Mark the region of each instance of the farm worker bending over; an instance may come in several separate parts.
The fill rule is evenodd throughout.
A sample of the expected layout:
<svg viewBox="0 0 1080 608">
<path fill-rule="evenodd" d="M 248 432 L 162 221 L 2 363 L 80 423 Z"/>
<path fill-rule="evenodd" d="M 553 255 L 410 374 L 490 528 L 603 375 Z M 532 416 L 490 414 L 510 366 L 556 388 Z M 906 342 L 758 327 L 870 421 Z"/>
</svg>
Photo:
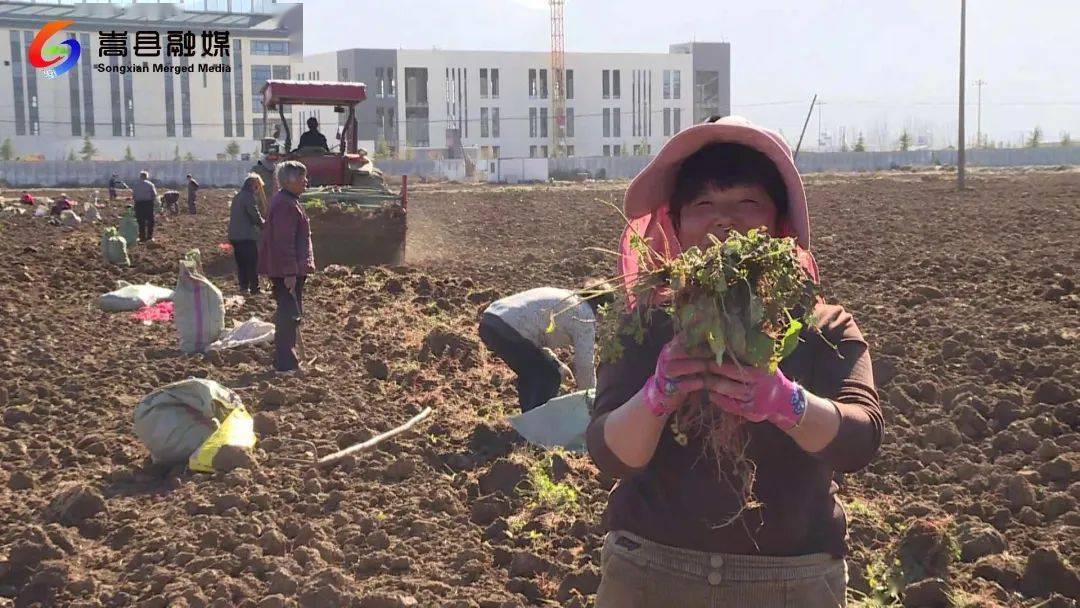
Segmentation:
<svg viewBox="0 0 1080 608">
<path fill-rule="evenodd" d="M 275 318 L 275 343 L 274 366 L 278 372 L 287 373 L 295 371 L 301 366 L 296 351 L 300 321 L 303 313 L 303 292 L 307 276 L 315 271 L 315 266 L 308 217 L 298 199 L 308 184 L 307 168 L 296 160 L 279 163 L 276 169 L 276 179 L 281 188 L 270 200 L 268 215 L 262 230 L 257 254 L 259 273 L 270 278 L 277 307 Z"/>
<path fill-rule="evenodd" d="M 131 188 L 134 204 L 135 215 L 139 228 L 139 240 L 144 243 L 153 241 L 153 235 L 155 223 L 154 215 L 158 197 L 155 185 L 150 181 L 148 172 L 142 171 L 139 175 L 139 181 L 135 182 Z"/>
<path fill-rule="evenodd" d="M 589 389 L 595 386 L 594 356 L 597 310 L 611 295 L 597 296 L 586 299 L 585 295 L 603 291 L 597 286 L 580 295 L 572 291 L 542 286 L 495 301 L 484 311 L 479 328 L 479 336 L 487 347 L 517 374 L 517 387 L 521 411 L 527 411 L 544 404 L 557 395 L 565 369 L 549 348 L 572 346 L 574 351 L 573 372 L 579 389 Z M 554 313 L 554 332 L 547 331 Z"/>
<path fill-rule="evenodd" d="M 51 215 L 59 217 L 64 211 L 73 209 L 73 205 L 72 202 L 65 193 L 60 195 L 55 201 L 50 211 Z"/>
<path fill-rule="evenodd" d="M 641 342 L 629 337 L 623 340 L 624 351 L 615 362 L 600 364 L 593 418 L 587 430 L 587 448 L 599 469 L 621 479 L 609 497 L 605 518 L 609 531 L 602 552 L 602 579 L 596 599 L 597 608 L 678 606 L 833 607 L 845 605 L 845 518 L 833 473 L 858 471 L 873 459 L 882 440 L 883 418 L 874 384 L 868 346 L 849 312 L 819 300 L 813 310 L 817 327 L 804 329 L 798 346 L 775 373 L 729 362 L 718 364 L 712 354 L 686 352 L 664 307 L 664 293 L 656 293 L 657 306 Z M 726 117 L 691 127 L 674 136 L 628 186 L 623 209 L 661 256 L 670 257 L 691 246 L 708 247 L 710 233 L 723 241 L 729 231 L 765 227 L 770 235 L 794 237 L 802 266 L 817 279 L 810 251 L 808 210 L 801 179 L 783 137 L 736 117 Z M 736 461 L 723 450 L 703 456 L 708 435 L 692 429 L 676 437 L 671 419 L 692 401 L 743 420 L 744 457 L 756 467 L 756 477 L 749 486 L 757 503 L 745 504 L 742 479 L 727 473 Z M 637 269 L 637 256 L 620 258 L 620 277 Z M 629 252 L 630 233 L 624 236 L 624 252 Z"/>
<path fill-rule="evenodd" d="M 319 147 L 325 150 L 329 150 L 327 141 L 324 135 L 319 132 L 319 128 L 318 120 L 314 117 L 310 117 L 307 121 L 308 131 L 302 134 L 299 141 L 298 148 L 313 147 Z"/>
<path fill-rule="evenodd" d="M 28 192 L 23 192 L 20 198 L 20 202 L 25 205 L 29 206 L 33 206 L 35 204 L 35 200 L 33 196 Z"/>
</svg>

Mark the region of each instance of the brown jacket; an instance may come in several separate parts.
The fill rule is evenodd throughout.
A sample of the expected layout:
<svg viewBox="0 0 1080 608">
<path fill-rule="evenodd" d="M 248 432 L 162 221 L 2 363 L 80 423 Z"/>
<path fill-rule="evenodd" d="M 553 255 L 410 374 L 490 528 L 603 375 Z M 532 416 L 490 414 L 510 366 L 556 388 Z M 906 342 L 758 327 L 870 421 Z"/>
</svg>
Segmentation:
<svg viewBox="0 0 1080 608">
<path fill-rule="evenodd" d="M 785 375 L 816 395 L 834 401 L 842 418 L 837 437 L 818 454 L 805 453 L 789 436 L 768 422 L 749 425 L 748 457 L 757 464 L 754 494 L 763 507 L 746 511 L 731 525 L 717 528 L 741 507 L 738 494 L 721 482 L 714 462 L 702 457 L 702 441 L 692 437 L 685 448 L 677 443 L 669 426 L 665 427 L 652 460 L 644 468 L 629 468 L 612 453 L 603 439 L 603 425 L 608 413 L 628 401 L 652 374 L 661 349 L 674 336 L 669 316 L 657 313 L 647 331 L 643 345 L 627 340 L 625 354 L 616 364 L 600 365 L 594 415 L 587 432 L 588 449 L 598 468 L 621 479 L 610 497 L 605 519 L 610 529 L 622 529 L 664 545 L 718 553 L 790 556 L 824 552 L 839 556 L 845 554 L 846 517 L 836 495 L 834 472 L 853 472 L 865 466 L 876 453 L 882 439 L 883 420 L 874 384 L 867 344 L 851 316 L 840 306 L 820 304 L 814 311 L 819 333 L 805 329 L 799 347 L 780 366 Z"/>
</svg>

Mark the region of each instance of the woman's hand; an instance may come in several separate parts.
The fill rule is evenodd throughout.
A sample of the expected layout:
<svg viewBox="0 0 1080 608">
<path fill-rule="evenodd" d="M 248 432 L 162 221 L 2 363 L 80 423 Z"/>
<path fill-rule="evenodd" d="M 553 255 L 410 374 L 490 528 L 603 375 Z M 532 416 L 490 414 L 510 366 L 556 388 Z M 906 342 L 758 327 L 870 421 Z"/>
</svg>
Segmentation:
<svg viewBox="0 0 1080 608">
<path fill-rule="evenodd" d="M 707 388 L 702 374 L 708 369 L 709 359 L 695 356 L 686 351 L 678 335 L 663 348 L 657 361 L 655 372 L 647 381 L 642 393 L 648 410 L 655 416 L 664 417 L 677 410 L 686 400 L 689 395 Z"/>
<path fill-rule="evenodd" d="M 713 360 L 708 366 L 705 379 L 711 402 L 726 412 L 753 422 L 769 421 L 783 430 L 789 430 L 799 425 L 806 411 L 806 395 L 802 388 L 784 376 L 779 369 L 773 374 L 747 365 L 739 366 L 729 362 L 718 364 Z"/>
</svg>

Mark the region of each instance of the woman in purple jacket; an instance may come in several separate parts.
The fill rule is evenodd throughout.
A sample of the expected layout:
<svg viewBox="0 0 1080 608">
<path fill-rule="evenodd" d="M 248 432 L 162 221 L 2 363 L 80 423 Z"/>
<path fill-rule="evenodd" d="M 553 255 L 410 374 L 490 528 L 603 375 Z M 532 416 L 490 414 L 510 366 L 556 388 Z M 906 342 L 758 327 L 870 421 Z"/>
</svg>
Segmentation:
<svg viewBox="0 0 1080 608">
<path fill-rule="evenodd" d="M 303 289 L 307 276 L 315 270 L 308 217 L 298 199 L 308 184 L 307 167 L 296 161 L 285 161 L 276 166 L 276 179 L 281 188 L 270 200 L 268 215 L 262 230 L 258 254 L 259 273 L 270 278 L 277 307 L 275 318 L 275 344 L 274 367 L 278 372 L 287 373 L 299 369 L 300 365 L 296 352 L 299 323 L 303 312 Z"/>
</svg>

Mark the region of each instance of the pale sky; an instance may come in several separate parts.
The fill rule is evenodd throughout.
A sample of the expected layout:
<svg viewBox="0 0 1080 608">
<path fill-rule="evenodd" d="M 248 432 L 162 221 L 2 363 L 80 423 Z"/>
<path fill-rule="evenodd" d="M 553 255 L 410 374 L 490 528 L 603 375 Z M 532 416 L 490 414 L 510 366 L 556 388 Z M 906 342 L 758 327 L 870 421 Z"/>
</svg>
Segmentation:
<svg viewBox="0 0 1080 608">
<path fill-rule="evenodd" d="M 782 131 L 791 141 L 797 138 L 814 92 L 821 96 L 821 130 L 837 135 L 843 126 L 851 143 L 860 130 L 871 147 L 892 147 L 904 126 L 915 132 L 932 131 L 936 148 L 956 143 L 960 0 L 663 0 L 566 0 L 566 51 L 571 52 L 666 52 L 669 44 L 691 40 L 732 43 L 732 112 Z M 967 133 L 973 142 L 976 130 L 976 79 L 983 79 L 982 127 L 987 139 L 1017 142 L 1038 124 L 1046 141 L 1057 141 L 1063 130 L 1080 140 L 1080 3 L 1075 0 L 969 0 L 967 11 Z M 548 51 L 550 28 L 547 0 L 309 0 L 305 1 L 305 54 L 350 48 L 389 48 Z M 818 116 L 816 110 L 803 145 L 813 150 L 817 143 Z"/>
</svg>

